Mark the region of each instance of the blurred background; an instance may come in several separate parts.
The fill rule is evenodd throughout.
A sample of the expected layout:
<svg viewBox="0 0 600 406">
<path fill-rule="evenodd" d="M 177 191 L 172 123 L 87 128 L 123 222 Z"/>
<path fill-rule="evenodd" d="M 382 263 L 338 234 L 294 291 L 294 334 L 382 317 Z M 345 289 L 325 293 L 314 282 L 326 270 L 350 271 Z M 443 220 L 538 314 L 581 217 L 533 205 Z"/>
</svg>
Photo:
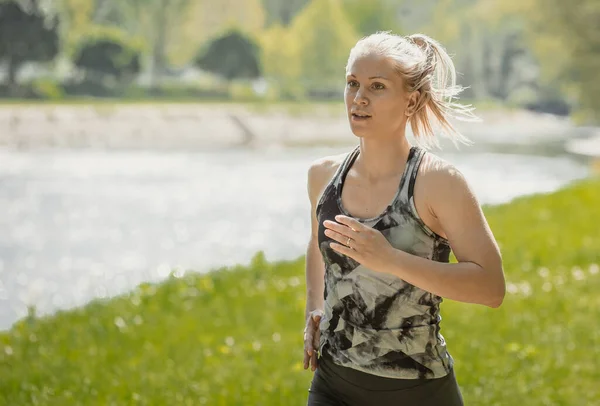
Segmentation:
<svg viewBox="0 0 600 406">
<path fill-rule="evenodd" d="M 343 105 L 344 68 L 350 47 L 361 37 L 382 29 L 406 35 L 422 32 L 442 42 L 454 59 L 460 84 L 466 87 L 461 101 L 474 104 L 482 123 L 455 123 L 475 145 L 458 149 L 445 141 L 436 153 L 463 170 L 484 206 L 507 203 L 520 196 L 551 192 L 593 173 L 598 166 L 600 106 L 600 3 L 596 0 L 249 0 L 0 0 L 0 330 L 7 330 L 22 317 L 52 313 L 129 291 L 142 282 L 156 282 L 189 270 L 205 272 L 218 267 L 246 264 L 261 250 L 269 261 L 296 258 L 304 254 L 310 225 L 306 180 L 309 163 L 322 156 L 347 151 L 358 142 L 348 128 Z"/>
</svg>

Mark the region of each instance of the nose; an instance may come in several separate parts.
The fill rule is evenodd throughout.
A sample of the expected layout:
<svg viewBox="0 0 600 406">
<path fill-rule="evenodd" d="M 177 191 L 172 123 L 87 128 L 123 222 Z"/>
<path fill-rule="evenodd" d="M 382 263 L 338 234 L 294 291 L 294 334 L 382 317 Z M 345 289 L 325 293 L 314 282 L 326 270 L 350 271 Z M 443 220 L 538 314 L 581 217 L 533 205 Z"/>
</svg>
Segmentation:
<svg viewBox="0 0 600 406">
<path fill-rule="evenodd" d="M 359 105 L 367 105 L 368 103 L 368 99 L 364 96 L 362 88 L 361 88 L 357 90 L 357 91 L 354 98 L 354 104 Z"/>
</svg>

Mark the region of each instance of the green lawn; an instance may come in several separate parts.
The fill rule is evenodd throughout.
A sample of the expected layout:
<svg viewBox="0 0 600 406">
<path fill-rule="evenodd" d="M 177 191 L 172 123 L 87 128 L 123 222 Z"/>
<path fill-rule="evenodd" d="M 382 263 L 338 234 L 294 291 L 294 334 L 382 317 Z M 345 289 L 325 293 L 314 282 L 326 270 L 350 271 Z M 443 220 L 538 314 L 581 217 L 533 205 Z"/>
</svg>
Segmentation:
<svg viewBox="0 0 600 406">
<path fill-rule="evenodd" d="M 304 300 L 304 259 L 270 264 L 258 253 L 250 265 L 203 274 L 174 275 L 162 284 L 143 284 L 128 294 L 45 318 L 22 320 L 9 331 L 0 334 L 0 405 L 130 405 L 304 405 L 312 373 L 301 367 Z M 456 372 L 467 405 L 591 405 L 600 403 L 600 231 L 600 178 L 577 183 L 556 193 L 521 198 L 507 205 L 484 208 L 502 249 L 509 293 L 499 310 L 447 301 L 442 306 L 442 332 L 456 361 Z"/>
</svg>

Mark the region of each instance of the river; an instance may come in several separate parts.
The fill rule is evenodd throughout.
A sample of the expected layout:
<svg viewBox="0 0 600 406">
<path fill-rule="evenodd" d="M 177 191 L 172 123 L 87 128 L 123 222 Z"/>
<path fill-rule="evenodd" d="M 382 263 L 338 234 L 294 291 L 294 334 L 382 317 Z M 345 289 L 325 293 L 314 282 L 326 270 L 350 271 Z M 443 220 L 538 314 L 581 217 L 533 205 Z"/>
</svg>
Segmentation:
<svg viewBox="0 0 600 406">
<path fill-rule="evenodd" d="M 5 329 L 27 313 L 27 305 L 35 305 L 39 314 L 84 304 L 93 298 L 111 296 L 125 291 L 144 281 L 157 281 L 167 276 L 172 269 L 205 271 L 217 266 L 245 263 L 259 250 L 264 251 L 269 261 L 303 255 L 309 233 L 309 206 L 306 190 L 306 174 L 309 163 L 320 156 L 345 151 L 349 148 L 324 148 L 242 149 L 211 151 L 154 151 L 71 149 L 30 150 L 0 149 L 0 313 L 0 329 Z M 588 175 L 587 166 L 565 154 L 552 157 L 488 151 L 474 153 L 450 151 L 438 154 L 453 163 L 466 175 L 482 203 L 491 204 L 506 202 L 521 195 L 554 190 L 573 180 Z"/>
</svg>

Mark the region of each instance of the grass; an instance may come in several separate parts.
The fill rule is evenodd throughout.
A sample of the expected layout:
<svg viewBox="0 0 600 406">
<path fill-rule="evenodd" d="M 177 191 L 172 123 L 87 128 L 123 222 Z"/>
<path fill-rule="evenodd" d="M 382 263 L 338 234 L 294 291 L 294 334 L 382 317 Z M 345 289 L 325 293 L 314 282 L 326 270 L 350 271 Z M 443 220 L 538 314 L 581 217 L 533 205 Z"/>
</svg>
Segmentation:
<svg viewBox="0 0 600 406">
<path fill-rule="evenodd" d="M 304 300 L 304 259 L 269 264 L 259 252 L 249 265 L 223 269 L 208 274 L 176 273 L 161 284 L 142 284 L 128 294 L 43 318 L 29 317 L 18 322 L 11 330 L 0 334 L 0 404 L 17 405 L 304 405 L 312 373 L 301 368 Z M 556 193 L 521 198 L 505 205 L 484 208 L 503 252 L 508 291 L 504 304 L 498 310 L 446 300 L 442 306 L 442 332 L 456 361 L 456 373 L 467 405 L 592 405 L 600 399 L 600 369 L 598 363 L 600 304 L 600 178 L 578 182 Z"/>
</svg>

